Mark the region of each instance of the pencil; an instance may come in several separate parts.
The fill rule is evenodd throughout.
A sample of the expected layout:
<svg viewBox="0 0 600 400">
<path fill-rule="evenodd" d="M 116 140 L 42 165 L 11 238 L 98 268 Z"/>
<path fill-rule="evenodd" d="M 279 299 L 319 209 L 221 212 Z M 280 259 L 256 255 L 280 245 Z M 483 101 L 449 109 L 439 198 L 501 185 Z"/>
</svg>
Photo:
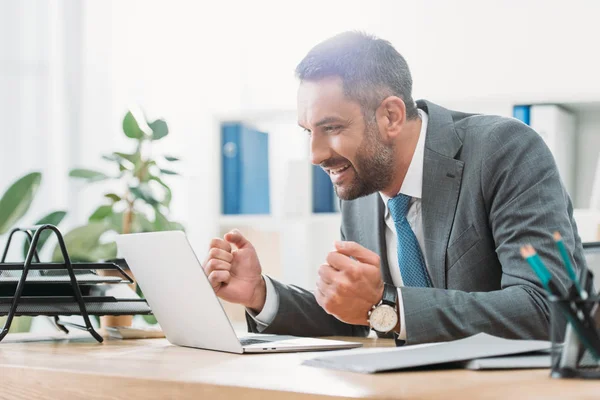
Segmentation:
<svg viewBox="0 0 600 400">
<path fill-rule="evenodd" d="M 568 253 L 564 243 L 561 236 L 559 232 L 555 232 L 553 235 L 556 244 L 558 248 L 566 268 L 568 274 L 570 278 L 573 282 L 576 287 L 578 292 L 582 298 L 585 298 L 584 292 L 581 287 L 578 280 L 575 272 L 570 261 Z"/>
<path fill-rule="evenodd" d="M 584 327 L 582 319 L 586 319 L 579 310 L 570 308 L 575 304 L 571 302 L 571 307 L 563 300 L 567 298 L 563 292 L 553 280 L 549 271 L 535 250 L 531 245 L 526 245 L 521 247 L 521 255 L 527 261 L 538 277 L 544 287 L 549 293 L 557 298 L 557 305 L 575 330 L 584 346 L 589 350 L 596 360 L 600 360 L 600 340 L 595 331 L 592 332 Z"/>
</svg>

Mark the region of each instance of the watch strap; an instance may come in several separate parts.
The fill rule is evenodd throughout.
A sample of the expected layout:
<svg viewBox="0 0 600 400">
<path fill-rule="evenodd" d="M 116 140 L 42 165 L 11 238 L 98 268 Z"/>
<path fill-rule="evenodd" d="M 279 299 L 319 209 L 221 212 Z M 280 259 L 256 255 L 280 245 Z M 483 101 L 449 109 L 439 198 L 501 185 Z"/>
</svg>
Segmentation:
<svg viewBox="0 0 600 400">
<path fill-rule="evenodd" d="M 381 304 L 386 304 L 391 306 L 395 308 L 397 304 L 397 299 L 398 293 L 396 287 L 390 284 L 386 283 L 384 283 L 384 289 Z"/>
</svg>

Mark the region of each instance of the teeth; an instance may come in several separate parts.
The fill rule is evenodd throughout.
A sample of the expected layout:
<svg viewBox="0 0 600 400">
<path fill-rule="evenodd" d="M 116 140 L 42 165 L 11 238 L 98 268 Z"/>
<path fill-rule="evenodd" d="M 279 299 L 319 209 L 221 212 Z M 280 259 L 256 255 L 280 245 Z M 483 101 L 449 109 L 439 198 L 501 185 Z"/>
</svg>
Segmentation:
<svg viewBox="0 0 600 400">
<path fill-rule="evenodd" d="M 343 172 L 345 170 L 350 167 L 350 164 L 348 164 L 340 168 L 336 169 L 332 169 L 331 168 L 330 173 L 335 175 L 336 174 Z"/>
</svg>

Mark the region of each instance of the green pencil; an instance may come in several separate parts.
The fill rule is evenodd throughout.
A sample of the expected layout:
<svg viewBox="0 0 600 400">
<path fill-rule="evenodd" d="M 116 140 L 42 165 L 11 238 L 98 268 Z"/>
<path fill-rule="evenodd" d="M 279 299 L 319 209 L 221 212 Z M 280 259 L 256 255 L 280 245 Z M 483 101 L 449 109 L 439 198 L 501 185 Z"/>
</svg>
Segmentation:
<svg viewBox="0 0 600 400">
<path fill-rule="evenodd" d="M 561 236 L 559 232 L 555 232 L 553 235 L 556 244 L 558 248 L 566 268 L 568 274 L 570 278 L 573 282 L 577 289 L 581 297 L 585 299 L 587 297 L 580 285 L 578 279 L 570 261 L 570 259 L 566 248 Z"/>
</svg>

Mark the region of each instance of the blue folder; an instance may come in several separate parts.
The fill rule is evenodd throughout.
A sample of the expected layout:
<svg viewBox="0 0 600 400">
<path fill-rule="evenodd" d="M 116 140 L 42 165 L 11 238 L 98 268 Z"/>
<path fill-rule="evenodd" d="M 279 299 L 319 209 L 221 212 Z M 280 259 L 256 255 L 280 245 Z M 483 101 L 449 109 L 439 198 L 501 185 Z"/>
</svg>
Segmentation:
<svg viewBox="0 0 600 400">
<path fill-rule="evenodd" d="M 513 107 L 513 117 L 525 123 L 525 124 L 530 125 L 530 112 L 531 106 L 529 105 L 517 105 Z"/>
<path fill-rule="evenodd" d="M 313 181 L 312 193 L 313 209 L 313 213 L 328 213 L 335 212 L 335 204 L 336 198 L 331 180 L 328 174 L 319 166 L 313 165 L 312 175 Z"/>
<path fill-rule="evenodd" d="M 269 177 L 268 144 L 268 134 L 251 128 L 239 123 L 224 123 L 221 129 L 222 143 L 222 214 L 270 214 Z"/>
</svg>

